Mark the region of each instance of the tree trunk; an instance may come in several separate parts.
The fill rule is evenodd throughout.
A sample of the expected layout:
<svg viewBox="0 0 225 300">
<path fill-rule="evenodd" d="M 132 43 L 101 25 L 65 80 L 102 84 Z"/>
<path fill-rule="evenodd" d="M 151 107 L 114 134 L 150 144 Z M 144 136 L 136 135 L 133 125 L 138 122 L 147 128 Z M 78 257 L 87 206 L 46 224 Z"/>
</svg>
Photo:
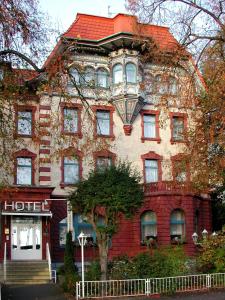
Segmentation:
<svg viewBox="0 0 225 300">
<path fill-rule="evenodd" d="M 101 271 L 101 280 L 106 280 L 107 278 L 107 269 L 108 255 L 108 251 L 105 241 L 101 242 L 98 242 L 99 254 L 100 263 Z"/>
</svg>

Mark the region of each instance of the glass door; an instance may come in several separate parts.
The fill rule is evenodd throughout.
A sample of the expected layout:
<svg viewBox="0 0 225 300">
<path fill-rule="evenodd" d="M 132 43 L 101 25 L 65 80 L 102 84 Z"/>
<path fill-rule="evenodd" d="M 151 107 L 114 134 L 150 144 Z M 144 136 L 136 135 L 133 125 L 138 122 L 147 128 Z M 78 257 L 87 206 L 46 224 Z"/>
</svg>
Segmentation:
<svg viewBox="0 0 225 300">
<path fill-rule="evenodd" d="M 40 217 L 12 217 L 11 235 L 12 255 L 12 260 L 37 260 L 42 259 L 41 234 L 42 230 L 41 229 L 41 221 Z"/>
</svg>

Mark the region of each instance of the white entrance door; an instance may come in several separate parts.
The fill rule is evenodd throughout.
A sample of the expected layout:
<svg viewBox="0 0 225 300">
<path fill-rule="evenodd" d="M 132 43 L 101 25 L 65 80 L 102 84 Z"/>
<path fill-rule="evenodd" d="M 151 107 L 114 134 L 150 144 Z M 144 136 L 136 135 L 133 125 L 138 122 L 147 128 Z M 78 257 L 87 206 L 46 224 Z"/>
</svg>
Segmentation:
<svg viewBox="0 0 225 300">
<path fill-rule="evenodd" d="M 41 238 L 42 234 L 41 217 L 12 217 L 11 224 L 11 244 L 12 254 L 11 256 L 12 260 L 42 260 L 42 242 Z"/>
</svg>

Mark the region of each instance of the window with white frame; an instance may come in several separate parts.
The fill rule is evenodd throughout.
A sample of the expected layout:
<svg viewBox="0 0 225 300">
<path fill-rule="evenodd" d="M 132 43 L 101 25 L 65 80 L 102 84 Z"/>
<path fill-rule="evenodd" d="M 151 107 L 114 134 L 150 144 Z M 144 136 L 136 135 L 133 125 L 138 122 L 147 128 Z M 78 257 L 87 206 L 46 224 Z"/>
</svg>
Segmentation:
<svg viewBox="0 0 225 300">
<path fill-rule="evenodd" d="M 78 131 L 78 110 L 74 108 L 64 108 L 63 111 L 63 131 L 69 133 L 77 133 Z"/>
<path fill-rule="evenodd" d="M 126 82 L 129 83 L 136 83 L 137 79 L 137 72 L 135 64 L 131 63 L 127 63 L 126 66 L 125 71 L 126 69 Z"/>
<path fill-rule="evenodd" d="M 65 184 L 74 184 L 78 182 L 80 178 L 79 177 L 79 163 L 78 159 L 77 159 L 73 157 L 64 157 L 63 162 L 64 181 Z"/>
<path fill-rule="evenodd" d="M 24 157 L 18 157 L 17 160 L 17 168 L 16 179 L 16 183 L 19 185 L 31 185 L 32 183 L 32 158 Z"/>
<path fill-rule="evenodd" d="M 147 138 L 156 138 L 156 115 L 146 114 L 143 116 L 144 130 L 144 137 Z"/>
<path fill-rule="evenodd" d="M 109 111 L 101 110 L 97 110 L 96 118 L 97 134 L 100 135 L 110 135 L 110 113 Z"/>
<path fill-rule="evenodd" d="M 179 116 L 173 116 L 172 121 L 172 136 L 173 140 L 178 141 L 182 141 L 184 138 L 184 118 Z"/>
<path fill-rule="evenodd" d="M 156 213 L 152 211 L 147 211 L 143 213 L 141 217 L 141 239 L 143 242 L 152 238 L 155 239 L 157 236 L 157 220 Z"/>
<path fill-rule="evenodd" d="M 145 179 L 146 183 L 149 183 L 158 182 L 158 160 L 150 159 L 145 159 Z"/>
<path fill-rule="evenodd" d="M 105 69 L 101 68 L 97 70 L 97 85 L 100 87 L 104 88 L 108 88 L 109 86 L 108 79 L 109 75 L 107 71 Z"/>
<path fill-rule="evenodd" d="M 96 167 L 97 171 L 103 171 L 108 168 L 112 165 L 112 159 L 111 157 L 107 157 L 99 156 L 98 158 L 97 156 L 96 163 Z"/>
<path fill-rule="evenodd" d="M 179 209 L 176 209 L 172 211 L 170 219 L 170 230 L 171 240 L 178 241 L 179 241 L 185 237 L 185 220 L 184 213 L 183 211 Z"/>
<path fill-rule="evenodd" d="M 20 135 L 27 136 L 31 136 L 32 134 L 32 111 L 18 111 L 17 122 L 17 133 Z"/>
<path fill-rule="evenodd" d="M 123 69 L 121 64 L 117 64 L 113 66 L 113 83 L 116 84 L 123 82 Z"/>
</svg>

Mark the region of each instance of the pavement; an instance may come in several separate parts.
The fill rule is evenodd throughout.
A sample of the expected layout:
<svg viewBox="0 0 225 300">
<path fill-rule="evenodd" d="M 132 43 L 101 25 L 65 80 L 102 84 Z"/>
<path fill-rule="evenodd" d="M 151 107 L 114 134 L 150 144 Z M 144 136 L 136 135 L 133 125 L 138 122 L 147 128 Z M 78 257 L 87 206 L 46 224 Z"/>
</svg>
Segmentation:
<svg viewBox="0 0 225 300">
<path fill-rule="evenodd" d="M 10 286 L 4 286 L 2 289 L 2 296 L 1 300 L 65 300 L 69 299 L 63 293 L 61 289 L 57 285 L 53 284 L 44 284 L 42 285 L 28 285 L 18 286 L 14 285 Z"/>
</svg>

